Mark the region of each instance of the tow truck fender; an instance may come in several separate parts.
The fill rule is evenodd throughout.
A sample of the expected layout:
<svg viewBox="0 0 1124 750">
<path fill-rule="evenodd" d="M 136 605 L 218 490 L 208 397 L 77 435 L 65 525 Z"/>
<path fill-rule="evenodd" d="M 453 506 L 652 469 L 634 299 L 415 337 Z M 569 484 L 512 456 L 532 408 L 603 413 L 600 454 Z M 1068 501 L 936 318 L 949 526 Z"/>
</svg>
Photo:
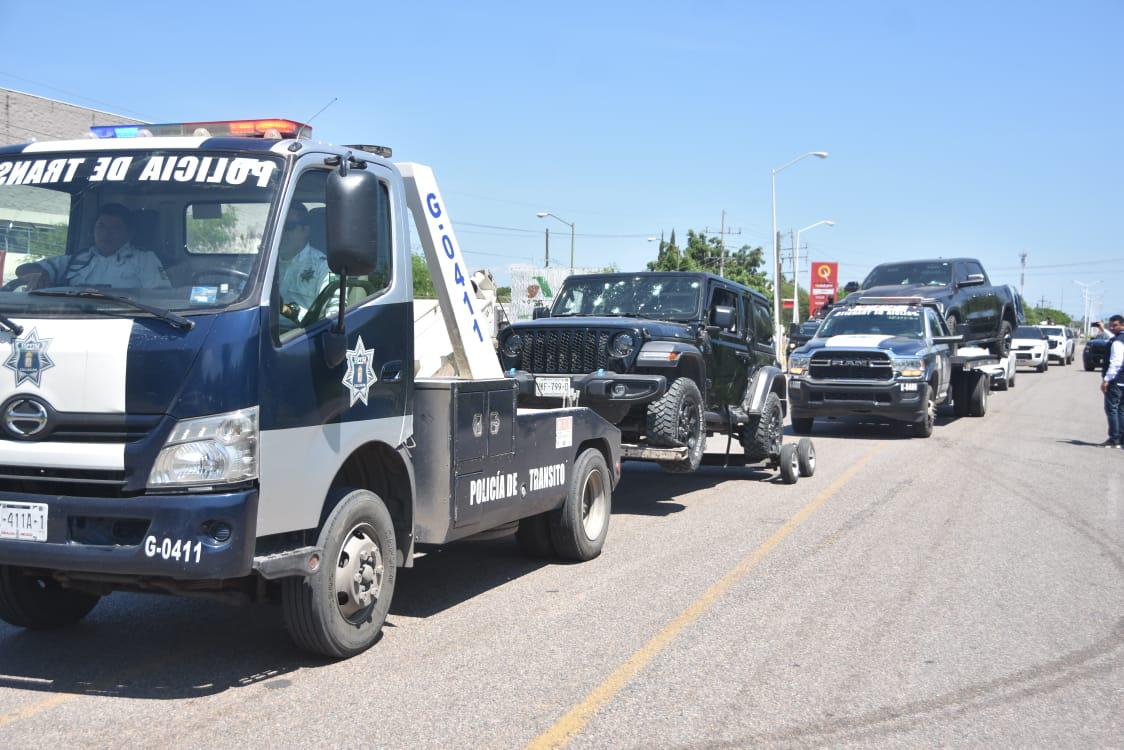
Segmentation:
<svg viewBox="0 0 1124 750">
<path fill-rule="evenodd" d="M 762 366 L 755 374 L 747 389 L 746 404 L 745 410 L 748 415 L 760 414 L 768 394 L 772 392 L 777 394 L 781 400 L 783 414 L 787 414 L 787 384 L 783 372 L 776 366 Z"/>
</svg>

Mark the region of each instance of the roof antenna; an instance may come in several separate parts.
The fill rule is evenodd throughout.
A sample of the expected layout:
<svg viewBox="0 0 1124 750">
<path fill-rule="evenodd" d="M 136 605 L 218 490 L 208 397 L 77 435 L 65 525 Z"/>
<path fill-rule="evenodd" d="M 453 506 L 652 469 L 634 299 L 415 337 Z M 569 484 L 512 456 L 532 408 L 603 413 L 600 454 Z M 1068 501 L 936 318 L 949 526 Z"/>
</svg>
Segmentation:
<svg viewBox="0 0 1124 750">
<path fill-rule="evenodd" d="M 304 123 L 300 127 L 295 135 L 295 139 L 299 140 L 301 136 L 301 130 L 304 128 L 309 128 L 313 120 L 317 117 L 337 101 L 338 101 L 338 97 L 334 97 Z"/>
</svg>

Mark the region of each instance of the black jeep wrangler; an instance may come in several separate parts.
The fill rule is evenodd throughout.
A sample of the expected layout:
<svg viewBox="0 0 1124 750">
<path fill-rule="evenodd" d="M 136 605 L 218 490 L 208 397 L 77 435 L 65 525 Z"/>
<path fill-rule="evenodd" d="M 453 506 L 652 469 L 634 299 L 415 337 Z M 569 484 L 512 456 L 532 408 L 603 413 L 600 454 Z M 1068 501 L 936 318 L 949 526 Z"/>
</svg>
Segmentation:
<svg viewBox="0 0 1124 750">
<path fill-rule="evenodd" d="M 786 383 L 774 354 L 773 325 L 768 298 L 748 288 L 712 274 L 651 272 L 578 275 L 567 278 L 549 310 L 543 309 L 533 321 L 515 323 L 500 333 L 498 345 L 500 361 L 508 375 L 520 380 L 520 403 L 525 406 L 557 406 L 560 400 L 590 407 L 622 430 L 623 456 L 655 459 L 669 472 L 689 472 L 699 468 L 708 434 L 723 433 L 739 439 L 749 461 L 778 460 L 787 405 Z"/>
</svg>

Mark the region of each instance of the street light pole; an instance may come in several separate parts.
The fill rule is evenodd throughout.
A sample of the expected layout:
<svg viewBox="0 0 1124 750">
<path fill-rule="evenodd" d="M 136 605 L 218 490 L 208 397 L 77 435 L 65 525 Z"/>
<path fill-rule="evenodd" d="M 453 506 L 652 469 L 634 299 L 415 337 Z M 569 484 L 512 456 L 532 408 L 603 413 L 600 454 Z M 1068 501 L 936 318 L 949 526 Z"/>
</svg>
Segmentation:
<svg viewBox="0 0 1124 750">
<path fill-rule="evenodd" d="M 553 218 L 570 227 L 571 233 L 570 269 L 572 273 L 574 268 L 575 252 L 575 223 L 569 222 L 550 212 L 543 211 L 537 212 L 536 216 L 541 219 L 549 217 Z"/>
<path fill-rule="evenodd" d="M 793 320 L 794 323 L 799 323 L 799 297 L 798 292 L 799 258 L 800 238 L 801 234 L 821 225 L 826 225 L 833 228 L 835 222 L 832 220 L 822 220 L 796 231 L 793 245 L 794 267 L 794 296 L 793 301 L 794 305 Z M 811 295 L 811 288 L 809 292 Z"/>
<path fill-rule="evenodd" d="M 824 151 L 807 152 L 776 168 L 771 171 L 772 195 L 772 227 L 774 299 L 774 342 L 776 354 L 778 361 L 783 360 L 783 349 L 781 339 L 780 310 L 780 300 L 781 290 L 779 266 L 779 237 L 777 227 L 776 196 L 776 175 L 780 172 L 807 157 L 814 156 L 823 159 L 828 158 L 828 153 Z"/>
</svg>

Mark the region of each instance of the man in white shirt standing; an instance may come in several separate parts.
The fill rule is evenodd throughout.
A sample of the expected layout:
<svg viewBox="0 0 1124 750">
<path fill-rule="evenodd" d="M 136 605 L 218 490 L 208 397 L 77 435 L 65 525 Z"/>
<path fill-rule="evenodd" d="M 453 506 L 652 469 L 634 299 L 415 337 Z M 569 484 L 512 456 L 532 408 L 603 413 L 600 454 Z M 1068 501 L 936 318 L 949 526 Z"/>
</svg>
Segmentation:
<svg viewBox="0 0 1124 750">
<path fill-rule="evenodd" d="M 169 287 L 170 283 L 161 262 L 154 253 L 139 249 L 132 245 L 132 215 L 128 208 L 118 203 L 108 203 L 99 208 L 94 227 L 94 242 L 92 246 L 73 255 L 63 254 L 19 266 L 15 273 L 32 288 L 55 286 L 104 286 L 122 288 L 146 288 Z"/>
<path fill-rule="evenodd" d="M 1122 449 L 1124 445 L 1124 317 L 1114 314 L 1109 321 L 1109 331 L 1112 335 L 1102 374 L 1101 390 L 1104 395 L 1105 410 L 1108 423 L 1108 438 L 1102 445 L 1106 447 Z"/>
</svg>

